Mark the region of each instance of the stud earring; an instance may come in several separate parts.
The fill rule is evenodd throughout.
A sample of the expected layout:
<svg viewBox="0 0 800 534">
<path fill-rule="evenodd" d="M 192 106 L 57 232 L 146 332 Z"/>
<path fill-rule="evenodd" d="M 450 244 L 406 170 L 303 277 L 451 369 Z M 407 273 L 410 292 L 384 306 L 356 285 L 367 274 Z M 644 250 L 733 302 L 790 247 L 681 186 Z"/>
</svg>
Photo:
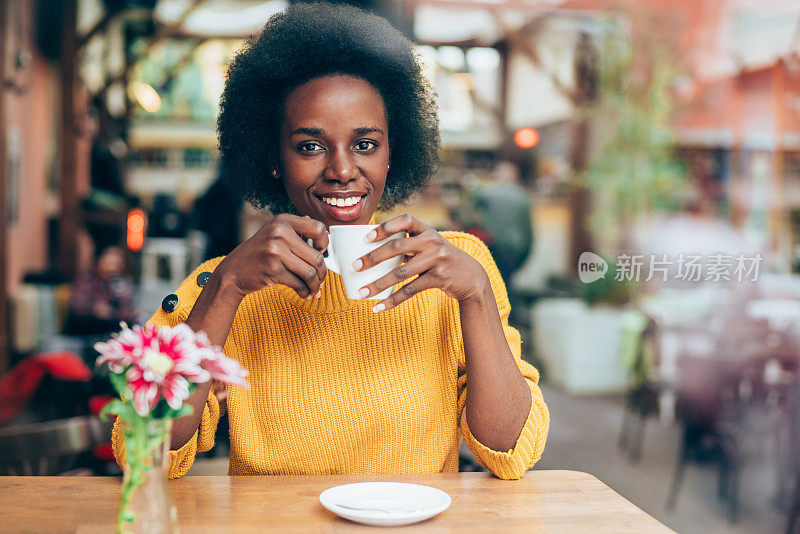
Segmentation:
<svg viewBox="0 0 800 534">
<path fill-rule="evenodd" d="M 271 172 L 272 177 L 275 179 L 277 179 L 278 175 L 277 170 L 273 168 Z"/>
</svg>

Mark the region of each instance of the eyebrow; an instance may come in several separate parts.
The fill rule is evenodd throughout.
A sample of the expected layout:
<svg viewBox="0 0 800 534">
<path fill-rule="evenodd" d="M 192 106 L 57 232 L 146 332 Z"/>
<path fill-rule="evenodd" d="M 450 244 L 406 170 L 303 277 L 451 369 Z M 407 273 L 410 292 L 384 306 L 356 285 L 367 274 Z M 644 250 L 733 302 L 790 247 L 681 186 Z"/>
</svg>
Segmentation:
<svg viewBox="0 0 800 534">
<path fill-rule="evenodd" d="M 318 128 L 312 128 L 302 127 L 292 131 L 289 136 L 298 135 L 321 136 L 326 132 L 322 129 Z"/>
<path fill-rule="evenodd" d="M 298 135 L 321 136 L 325 134 L 325 130 L 320 128 L 314 128 L 302 127 L 294 130 L 288 134 L 291 136 Z M 383 134 L 386 133 L 380 128 L 372 126 L 370 127 L 362 127 L 356 128 L 352 131 L 357 135 L 364 135 L 375 132 Z"/>
<path fill-rule="evenodd" d="M 384 131 L 382 129 L 372 126 L 374 127 L 363 127 L 357 128 L 353 131 L 358 135 L 366 135 L 366 134 L 375 132 L 379 133 L 384 134 Z"/>
</svg>

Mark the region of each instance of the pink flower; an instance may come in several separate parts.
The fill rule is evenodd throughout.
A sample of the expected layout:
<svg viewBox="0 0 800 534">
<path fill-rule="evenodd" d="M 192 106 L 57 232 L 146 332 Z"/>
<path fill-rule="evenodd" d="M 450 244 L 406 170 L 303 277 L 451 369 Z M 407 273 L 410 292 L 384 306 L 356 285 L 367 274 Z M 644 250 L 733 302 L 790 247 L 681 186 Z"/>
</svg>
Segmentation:
<svg viewBox="0 0 800 534">
<path fill-rule="evenodd" d="M 234 385 L 237 385 L 245 388 L 249 388 L 249 384 L 245 379 L 249 372 L 241 366 L 237 361 L 227 357 L 222 352 L 214 352 L 212 356 L 204 358 L 201 365 L 214 379 Z"/>
<path fill-rule="evenodd" d="M 244 378 L 248 375 L 248 371 L 242 367 L 237 361 L 225 356 L 220 347 L 216 346 L 212 346 L 204 332 L 199 332 L 195 334 L 195 342 L 200 354 L 200 367 L 211 375 L 213 379 L 242 387 L 249 388 L 249 384 Z"/>
<path fill-rule="evenodd" d="M 96 344 L 95 348 L 100 354 L 97 360 L 98 365 L 107 364 L 112 373 L 125 376 L 126 390 L 123 395 L 130 398 L 137 413 L 143 416 L 148 414 L 162 398 L 175 410 L 179 409 L 194 389 L 194 384 L 203 383 L 213 378 L 243 387 L 250 387 L 244 378 L 248 373 L 238 362 L 224 355 L 219 347 L 212 346 L 204 333 L 196 333 L 185 324 L 167 327 L 148 324 L 143 328 L 137 325 L 130 329 L 123 323 L 121 332 L 108 341 Z"/>
</svg>

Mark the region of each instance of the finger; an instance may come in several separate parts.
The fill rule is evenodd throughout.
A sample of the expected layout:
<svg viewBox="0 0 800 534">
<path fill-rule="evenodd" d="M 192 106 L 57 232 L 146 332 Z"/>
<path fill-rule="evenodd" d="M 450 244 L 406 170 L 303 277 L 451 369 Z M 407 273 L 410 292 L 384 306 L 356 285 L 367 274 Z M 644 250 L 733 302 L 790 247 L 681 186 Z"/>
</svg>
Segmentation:
<svg viewBox="0 0 800 534">
<path fill-rule="evenodd" d="M 297 276 L 287 271 L 280 276 L 278 280 L 278 283 L 285 285 L 295 291 L 301 298 L 306 299 L 311 295 L 311 292 L 305 283 Z"/>
<path fill-rule="evenodd" d="M 404 214 L 386 221 L 377 227 L 366 236 L 368 241 L 379 241 L 399 232 L 407 231 L 409 235 L 417 235 L 423 232 L 429 226 L 408 214 Z"/>
<path fill-rule="evenodd" d="M 302 298 L 308 298 L 312 293 L 308 286 L 302 279 L 292 272 L 290 268 L 286 264 L 286 260 L 283 260 L 286 270 L 276 277 L 276 282 L 287 286 L 295 290 L 296 293 Z"/>
<path fill-rule="evenodd" d="M 401 255 L 405 258 L 407 256 L 413 256 L 421 250 L 420 245 L 416 237 L 409 238 L 397 237 L 390 240 L 359 258 L 354 261 L 352 266 L 355 271 L 359 271 L 370 268 L 387 259 Z"/>
<path fill-rule="evenodd" d="M 317 277 L 321 283 L 325 279 L 327 272 L 324 255 L 322 251 L 316 249 L 302 238 L 296 235 L 286 239 L 290 251 L 299 258 L 316 269 L 317 273 Z"/>
<path fill-rule="evenodd" d="M 224 400 L 228 396 L 229 390 L 228 392 L 228 387 L 226 383 L 215 380 L 212 383 L 212 389 L 217 400 L 220 401 Z"/>
<path fill-rule="evenodd" d="M 316 294 L 319 289 L 322 280 L 319 276 L 316 268 L 292 253 L 290 253 L 282 258 L 283 263 L 287 270 L 302 281 L 303 285 L 308 289 L 308 294 Z"/>
<path fill-rule="evenodd" d="M 292 215 L 289 220 L 296 233 L 301 236 L 312 240 L 315 248 L 321 251 L 327 250 L 328 245 L 328 233 L 325 226 L 322 222 L 313 219 L 308 216 L 301 217 Z"/>
<path fill-rule="evenodd" d="M 429 279 L 424 274 L 401 287 L 387 298 L 373 307 L 373 312 L 377 313 L 383 311 L 389 310 L 395 307 L 404 301 L 422 291 L 435 287 Z"/>
<path fill-rule="evenodd" d="M 384 276 L 365 286 L 359 289 L 359 296 L 366 298 L 378 294 L 385 289 L 396 285 L 414 276 L 421 274 L 430 269 L 432 261 L 428 259 L 417 256 L 410 261 L 397 267 Z"/>
</svg>

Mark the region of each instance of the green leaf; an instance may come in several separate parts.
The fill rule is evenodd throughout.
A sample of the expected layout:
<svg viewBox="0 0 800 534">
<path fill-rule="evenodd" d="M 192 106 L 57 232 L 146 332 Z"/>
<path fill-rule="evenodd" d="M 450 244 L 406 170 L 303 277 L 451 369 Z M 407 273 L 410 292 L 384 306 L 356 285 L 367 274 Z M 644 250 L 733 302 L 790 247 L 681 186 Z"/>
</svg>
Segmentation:
<svg viewBox="0 0 800 534">
<path fill-rule="evenodd" d="M 156 419 L 160 419 L 168 416 L 168 414 L 172 411 L 166 401 L 162 398 L 152 410 L 151 413 L 152 418 Z"/>
<path fill-rule="evenodd" d="M 99 416 L 102 421 L 107 421 L 108 414 L 114 414 L 128 421 L 133 421 L 137 415 L 131 403 L 120 399 L 115 399 L 108 403 L 100 412 Z"/>
<path fill-rule="evenodd" d="M 174 410 L 174 414 L 170 417 L 177 418 L 182 417 L 190 414 L 194 411 L 192 406 L 188 404 L 183 404 L 179 410 Z"/>
<path fill-rule="evenodd" d="M 111 381 L 113 386 L 119 395 L 124 396 L 127 394 L 127 380 L 124 373 L 121 374 L 110 372 L 109 377 Z"/>
</svg>

